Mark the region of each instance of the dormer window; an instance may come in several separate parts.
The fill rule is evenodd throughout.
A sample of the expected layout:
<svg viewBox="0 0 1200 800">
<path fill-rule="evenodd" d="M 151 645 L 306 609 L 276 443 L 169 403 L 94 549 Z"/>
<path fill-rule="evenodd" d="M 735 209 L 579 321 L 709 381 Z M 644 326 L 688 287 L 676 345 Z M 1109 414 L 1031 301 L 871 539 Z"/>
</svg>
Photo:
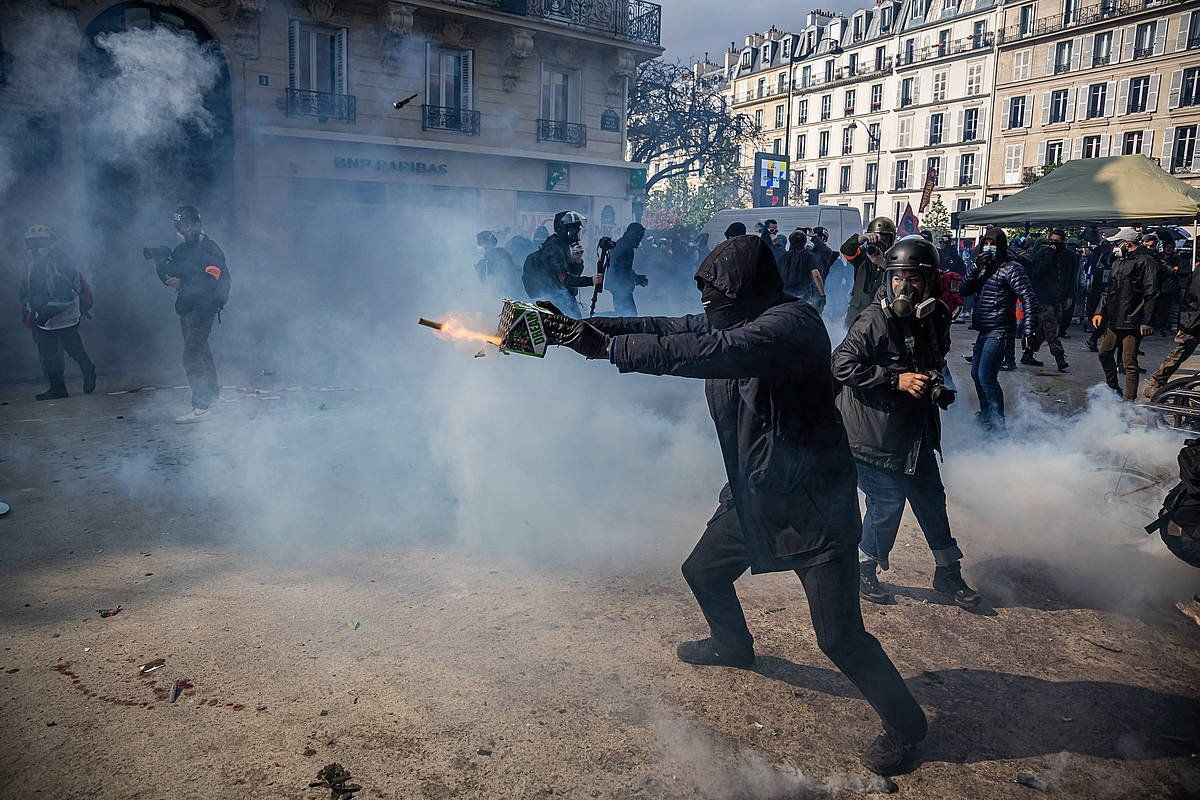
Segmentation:
<svg viewBox="0 0 1200 800">
<path fill-rule="evenodd" d="M 770 52 L 771 46 L 768 42 L 762 45 L 761 58 L 764 63 L 770 61 Z"/>
<path fill-rule="evenodd" d="M 789 58 L 791 54 L 792 41 L 790 37 L 783 40 L 782 45 L 782 58 Z"/>
<path fill-rule="evenodd" d="M 890 6 L 883 6 L 880 10 L 880 27 L 882 31 L 886 31 L 890 29 L 891 23 L 892 10 Z"/>
<path fill-rule="evenodd" d="M 746 48 L 741 55 L 741 68 L 745 69 L 750 68 L 752 60 L 752 51 Z"/>
</svg>

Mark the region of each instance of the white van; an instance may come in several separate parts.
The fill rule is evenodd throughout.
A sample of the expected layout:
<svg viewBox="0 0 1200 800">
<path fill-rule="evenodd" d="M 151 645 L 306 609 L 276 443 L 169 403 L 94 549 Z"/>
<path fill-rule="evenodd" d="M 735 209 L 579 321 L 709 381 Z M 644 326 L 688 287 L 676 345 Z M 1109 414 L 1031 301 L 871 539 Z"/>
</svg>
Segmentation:
<svg viewBox="0 0 1200 800">
<path fill-rule="evenodd" d="M 852 234 L 862 233 L 863 226 L 860 212 L 856 209 L 844 206 L 818 205 L 800 205 L 796 206 L 726 209 L 718 212 L 701 228 L 701 233 L 707 233 L 709 246 L 714 247 L 724 239 L 724 232 L 731 223 L 738 222 L 745 224 L 748 234 L 757 234 L 757 224 L 769 219 L 778 221 L 778 233 L 786 237 L 797 228 L 822 227 L 828 229 L 828 246 L 836 252 L 842 243 Z"/>
</svg>

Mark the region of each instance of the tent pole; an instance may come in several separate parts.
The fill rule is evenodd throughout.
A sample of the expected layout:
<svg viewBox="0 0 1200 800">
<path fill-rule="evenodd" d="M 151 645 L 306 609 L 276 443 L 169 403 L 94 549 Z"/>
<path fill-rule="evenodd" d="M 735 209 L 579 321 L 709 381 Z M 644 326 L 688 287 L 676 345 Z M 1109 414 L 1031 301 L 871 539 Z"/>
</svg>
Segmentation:
<svg viewBox="0 0 1200 800">
<path fill-rule="evenodd" d="M 1197 265 L 1197 251 L 1198 247 L 1197 238 L 1197 230 L 1200 225 L 1200 217 L 1193 219 L 1193 230 L 1192 253 L 1192 271 L 1195 272 Z"/>
</svg>

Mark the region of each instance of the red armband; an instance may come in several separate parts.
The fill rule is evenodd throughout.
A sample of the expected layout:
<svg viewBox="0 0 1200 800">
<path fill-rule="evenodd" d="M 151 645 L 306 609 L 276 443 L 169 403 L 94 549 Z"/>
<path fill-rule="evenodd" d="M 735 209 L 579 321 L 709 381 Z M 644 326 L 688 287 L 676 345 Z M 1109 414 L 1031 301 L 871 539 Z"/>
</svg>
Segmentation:
<svg viewBox="0 0 1200 800">
<path fill-rule="evenodd" d="M 222 271 L 220 267 L 216 265 L 209 265 L 205 267 L 205 273 L 214 279 L 219 281 Z"/>
</svg>

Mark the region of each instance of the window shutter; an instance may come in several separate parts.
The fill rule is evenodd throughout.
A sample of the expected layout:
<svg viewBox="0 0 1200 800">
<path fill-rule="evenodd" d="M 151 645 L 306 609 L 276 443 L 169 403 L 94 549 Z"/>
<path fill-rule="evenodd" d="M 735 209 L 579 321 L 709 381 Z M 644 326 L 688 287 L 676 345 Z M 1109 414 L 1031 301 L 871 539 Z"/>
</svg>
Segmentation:
<svg viewBox="0 0 1200 800">
<path fill-rule="evenodd" d="M 1191 17 L 1198 12 L 1192 12 L 1192 14 L 1185 14 L 1180 16 L 1175 47 L 1175 52 L 1181 52 L 1186 50 Z"/>
<path fill-rule="evenodd" d="M 1045 126 L 1049 123 L 1051 103 L 1051 92 L 1047 91 L 1043 96 L 1042 110 L 1041 115 L 1041 125 Z"/>
<path fill-rule="evenodd" d="M 289 70 L 288 87 L 295 89 L 300 88 L 301 83 L 298 71 L 300 44 L 300 23 L 294 20 L 289 22 L 288 66 Z"/>
<path fill-rule="evenodd" d="M 1072 48 L 1071 46 L 1070 68 L 1073 72 L 1080 68 L 1081 58 L 1081 52 L 1082 48 L 1080 39 L 1075 39 L 1071 41 Z"/>
<path fill-rule="evenodd" d="M 1109 157 L 1111 148 L 1112 141 L 1115 137 L 1115 135 L 1101 135 L 1100 152 L 1100 157 Z"/>
<path fill-rule="evenodd" d="M 913 83 L 913 95 L 912 99 L 914 104 L 920 103 L 920 76 L 914 76 Z"/>
<path fill-rule="evenodd" d="M 1083 70 L 1089 69 L 1093 66 L 1094 35 L 1088 35 L 1082 38 L 1081 66 Z"/>
<path fill-rule="evenodd" d="M 1164 133 L 1162 156 L 1160 160 L 1160 165 L 1164 170 L 1171 171 L 1173 164 L 1173 150 L 1175 135 L 1175 128 L 1168 128 Z"/>
<path fill-rule="evenodd" d="M 962 141 L 963 139 L 962 133 L 963 119 L 963 110 L 960 109 L 955 112 L 954 119 L 954 124 L 950 131 L 948 141 Z"/>
<path fill-rule="evenodd" d="M 1055 58 L 1055 48 L 1053 44 L 1048 44 L 1047 47 L 1046 66 L 1045 73 L 1048 76 L 1054 74 Z"/>
<path fill-rule="evenodd" d="M 1047 142 L 1043 141 L 1038 144 L 1037 158 L 1036 167 L 1040 167 L 1044 165 L 1046 160 Z"/>
<path fill-rule="evenodd" d="M 1083 137 L 1079 136 L 1071 140 L 1071 153 L 1070 160 L 1075 160 L 1081 158 L 1082 152 Z"/>
<path fill-rule="evenodd" d="M 1142 149 L 1141 150 L 1142 154 L 1148 157 L 1152 157 L 1153 149 L 1154 129 L 1143 131 Z"/>
<path fill-rule="evenodd" d="M 1116 107 L 1115 112 L 1117 116 L 1126 115 L 1128 108 L 1128 99 L 1130 79 L 1121 79 L 1118 83 Z"/>
<path fill-rule="evenodd" d="M 923 140 L 927 145 L 930 144 L 931 122 L 932 118 L 932 114 L 925 116 L 924 133 L 924 138 Z"/>
<path fill-rule="evenodd" d="M 335 38 L 335 94 L 349 95 L 348 78 L 348 29 L 340 27 L 337 31 Z"/>
<path fill-rule="evenodd" d="M 1025 103 L 1021 123 L 1022 127 L 1028 128 L 1032 125 L 1033 111 L 1033 107 L 1035 96 L 1036 95 L 1030 94 L 1025 96 Z"/>
<path fill-rule="evenodd" d="M 897 84 L 896 92 L 896 96 L 895 107 L 898 108 L 901 106 L 902 99 L 903 85 L 903 78 Z"/>
<path fill-rule="evenodd" d="M 1113 116 L 1115 105 L 1116 81 L 1108 81 L 1106 85 L 1105 100 L 1103 111 L 1103 116 L 1108 117 Z"/>
<path fill-rule="evenodd" d="M 1075 118 L 1075 107 L 1078 100 L 1077 98 L 1078 92 L 1076 88 L 1069 88 L 1066 100 L 1066 122 L 1072 122 Z M 1086 94 L 1084 99 L 1086 103 Z"/>
<path fill-rule="evenodd" d="M 1151 77 L 1149 89 L 1147 96 L 1147 112 L 1151 113 L 1155 113 L 1157 109 L 1159 91 L 1161 76 L 1156 74 Z"/>
<path fill-rule="evenodd" d="M 1183 70 L 1177 70 L 1172 73 L 1168 107 L 1172 111 L 1180 106 L 1183 74 Z M 1155 84 L 1158 77 L 1157 75 L 1152 78 L 1152 88 L 1156 88 Z M 1153 108 L 1148 107 L 1148 111 L 1154 111 Z"/>
<path fill-rule="evenodd" d="M 1164 17 L 1159 19 L 1156 25 L 1156 34 L 1153 49 L 1153 56 L 1162 55 L 1165 51 L 1165 46 L 1168 26 L 1167 19 L 1169 18 Z"/>
<path fill-rule="evenodd" d="M 950 187 L 954 187 L 958 186 L 960 173 L 961 157 L 951 158 L 951 179 L 948 185 Z"/>
<path fill-rule="evenodd" d="M 1128 26 L 1123 29 L 1123 44 L 1121 50 L 1120 62 L 1125 62 L 1132 59 L 1135 42 L 1135 38 L 1136 32 L 1134 26 Z"/>
<path fill-rule="evenodd" d="M 473 50 L 463 50 L 460 56 L 461 83 L 462 89 L 462 98 L 461 102 L 463 110 L 473 110 L 474 67 L 473 64 Z"/>
</svg>

